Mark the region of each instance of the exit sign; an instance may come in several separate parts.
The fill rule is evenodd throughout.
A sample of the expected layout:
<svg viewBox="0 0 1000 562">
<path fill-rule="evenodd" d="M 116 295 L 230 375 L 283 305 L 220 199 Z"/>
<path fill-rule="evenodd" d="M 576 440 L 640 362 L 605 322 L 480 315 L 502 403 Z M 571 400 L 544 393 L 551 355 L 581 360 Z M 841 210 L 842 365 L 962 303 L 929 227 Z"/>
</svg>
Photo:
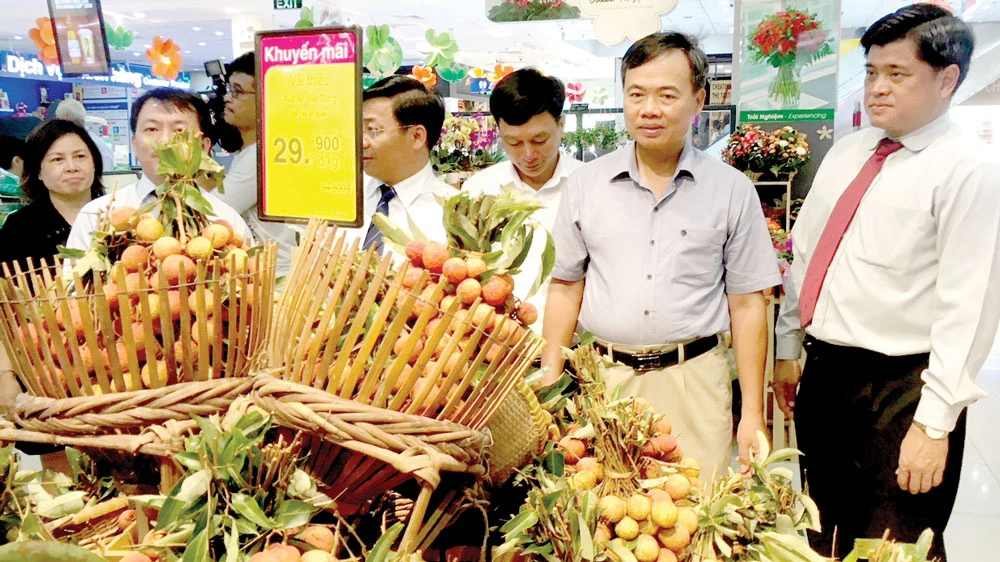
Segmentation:
<svg viewBox="0 0 1000 562">
<path fill-rule="evenodd" d="M 274 9 L 302 9 L 302 0 L 274 0 Z"/>
</svg>

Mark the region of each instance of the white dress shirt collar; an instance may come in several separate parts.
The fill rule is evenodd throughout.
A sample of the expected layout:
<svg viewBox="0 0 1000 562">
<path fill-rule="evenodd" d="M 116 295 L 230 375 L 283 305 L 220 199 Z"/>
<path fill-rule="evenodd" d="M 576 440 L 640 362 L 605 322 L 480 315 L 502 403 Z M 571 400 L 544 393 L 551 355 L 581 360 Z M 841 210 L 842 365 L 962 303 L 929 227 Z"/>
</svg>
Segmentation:
<svg viewBox="0 0 1000 562">
<path fill-rule="evenodd" d="M 502 163 L 506 178 L 501 185 L 513 184 L 517 188 L 529 192 L 538 192 L 561 188 L 563 180 L 566 179 L 575 168 L 567 164 L 572 157 L 564 153 L 560 152 L 558 161 L 551 178 L 537 190 L 523 181 L 514 165 L 512 161 L 508 160 Z"/>
<path fill-rule="evenodd" d="M 897 139 L 904 147 L 913 152 L 919 152 L 926 148 L 934 141 L 940 138 L 943 132 L 952 126 L 952 122 L 949 113 L 945 111 L 943 115 L 920 128 Z M 865 145 L 873 151 L 877 148 L 879 142 L 884 138 L 891 138 L 885 130 L 873 128 L 865 138 Z"/>
<path fill-rule="evenodd" d="M 428 162 L 419 172 L 392 186 L 396 193 L 397 198 L 403 203 L 404 207 L 410 207 L 414 202 L 423 192 L 423 187 L 436 179 L 432 165 Z M 366 200 L 377 200 L 381 195 L 379 192 L 379 186 L 388 184 L 373 177 L 366 194 Z"/>
</svg>

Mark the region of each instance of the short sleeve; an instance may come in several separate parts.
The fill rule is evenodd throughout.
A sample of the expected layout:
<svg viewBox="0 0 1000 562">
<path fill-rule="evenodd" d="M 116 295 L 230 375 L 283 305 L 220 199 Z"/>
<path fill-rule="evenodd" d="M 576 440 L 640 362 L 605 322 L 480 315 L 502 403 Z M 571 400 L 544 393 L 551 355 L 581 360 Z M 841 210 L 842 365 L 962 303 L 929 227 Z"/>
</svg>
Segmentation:
<svg viewBox="0 0 1000 562">
<path fill-rule="evenodd" d="M 782 284 L 776 254 L 756 190 L 746 177 L 739 177 L 734 179 L 732 192 L 734 199 L 728 225 L 728 236 L 725 248 L 725 281 L 727 294 L 746 294 L 756 292 Z"/>
<path fill-rule="evenodd" d="M 589 255 L 580 226 L 580 212 L 584 177 L 577 171 L 569 177 L 567 186 L 559 205 L 552 231 L 556 254 L 555 265 L 552 272 L 552 277 L 559 280 L 572 282 L 584 279 Z"/>
</svg>

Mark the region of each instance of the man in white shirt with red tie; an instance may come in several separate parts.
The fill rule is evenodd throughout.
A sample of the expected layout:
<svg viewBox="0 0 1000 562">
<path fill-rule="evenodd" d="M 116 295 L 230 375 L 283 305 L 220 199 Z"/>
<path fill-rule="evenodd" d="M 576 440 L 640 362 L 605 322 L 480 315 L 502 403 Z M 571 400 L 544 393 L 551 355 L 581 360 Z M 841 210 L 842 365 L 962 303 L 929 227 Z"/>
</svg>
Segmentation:
<svg viewBox="0 0 1000 562">
<path fill-rule="evenodd" d="M 887 528 L 899 542 L 914 542 L 925 527 L 935 530 L 932 554 L 944 559 L 943 537 L 957 493 L 965 436 L 965 407 L 985 395 L 974 381 L 991 348 L 1000 317 L 1000 167 L 983 159 L 947 116 L 951 98 L 967 74 L 975 40 L 969 26 L 942 8 L 918 3 L 896 11 L 870 26 L 861 40 L 867 56 L 864 105 L 873 127 L 849 136 L 835 145 L 822 163 L 792 233 L 795 257 L 776 331 L 777 362 L 773 384 L 782 411 L 795 416 L 804 480 L 820 511 L 823 532 L 809 537 L 819 554 L 845 556 L 852 548 L 854 538 L 880 537 Z M 804 374 L 797 367 L 804 339 L 807 361 Z"/>
</svg>

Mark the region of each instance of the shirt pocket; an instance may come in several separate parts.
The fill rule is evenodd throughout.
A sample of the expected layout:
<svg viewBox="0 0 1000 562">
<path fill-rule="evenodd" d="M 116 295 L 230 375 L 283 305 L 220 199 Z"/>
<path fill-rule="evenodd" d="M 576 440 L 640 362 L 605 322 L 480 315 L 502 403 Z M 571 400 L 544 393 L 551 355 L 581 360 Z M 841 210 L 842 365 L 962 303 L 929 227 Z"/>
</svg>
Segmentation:
<svg viewBox="0 0 1000 562">
<path fill-rule="evenodd" d="M 727 236 L 726 229 L 698 229 L 688 228 L 680 230 L 678 246 L 672 279 L 677 282 L 695 286 L 713 285 L 721 279 L 723 264 L 723 252 Z"/>
<path fill-rule="evenodd" d="M 893 205 L 879 201 L 865 201 L 855 219 L 858 223 L 855 243 L 851 253 L 861 262 L 876 267 L 901 271 L 920 270 L 926 268 L 934 260 L 935 234 L 935 225 L 933 217 L 928 213 L 921 210 Z"/>
</svg>

